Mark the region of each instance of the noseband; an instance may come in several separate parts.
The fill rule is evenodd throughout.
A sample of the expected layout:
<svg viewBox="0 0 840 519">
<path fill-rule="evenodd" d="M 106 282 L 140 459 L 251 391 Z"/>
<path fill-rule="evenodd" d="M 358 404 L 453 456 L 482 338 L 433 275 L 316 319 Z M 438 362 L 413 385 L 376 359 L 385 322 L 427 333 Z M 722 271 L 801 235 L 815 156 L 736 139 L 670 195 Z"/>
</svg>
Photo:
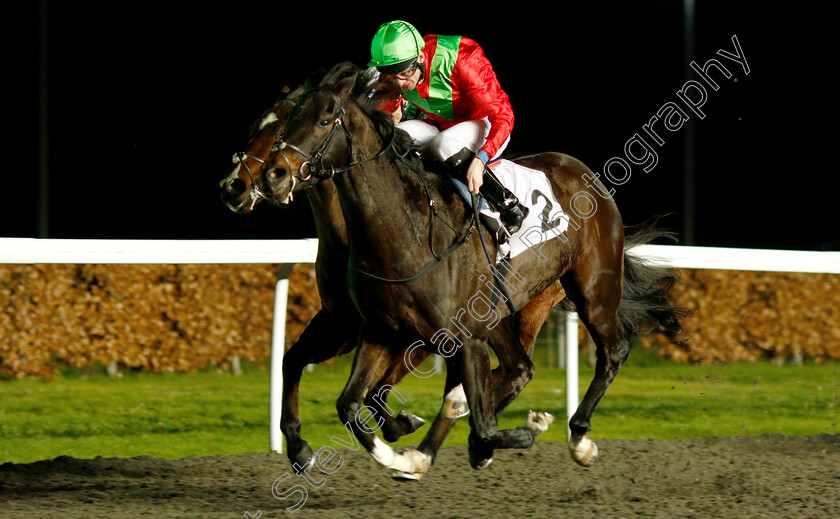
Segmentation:
<svg viewBox="0 0 840 519">
<path fill-rule="evenodd" d="M 333 177 L 337 174 L 351 170 L 365 163 L 379 158 L 385 151 L 391 147 L 394 141 L 394 133 L 391 134 L 389 141 L 375 156 L 352 164 L 352 136 L 345 122 L 346 111 L 345 104 L 334 92 L 324 88 L 314 88 L 306 91 L 304 95 L 314 92 L 320 92 L 329 95 L 338 106 L 338 110 L 334 118 L 332 127 L 329 133 L 317 148 L 310 154 L 299 147 L 283 140 L 283 132 L 278 133 L 275 137 L 277 141 L 272 147 L 272 151 L 279 151 L 290 171 L 292 170 L 291 164 L 284 150 L 289 149 L 303 156 L 305 160 L 292 175 L 293 188 L 296 180 L 307 184 L 306 189 L 312 187 L 313 179 L 325 180 Z M 347 144 L 347 166 L 338 168 L 334 166 L 324 167 L 322 163 L 327 152 L 338 134 L 339 129 L 343 130 Z"/>
<path fill-rule="evenodd" d="M 258 201 L 266 198 L 264 194 L 255 181 L 253 173 L 245 160 L 247 158 L 251 159 L 262 165 L 266 162 L 261 158 L 243 152 L 236 152 L 233 157 L 233 163 L 237 163 L 244 166 L 249 177 L 251 186 L 249 194 L 250 194 L 250 206 L 249 210 L 252 210 Z M 245 206 L 245 200 L 236 207 L 237 210 Z"/>
</svg>

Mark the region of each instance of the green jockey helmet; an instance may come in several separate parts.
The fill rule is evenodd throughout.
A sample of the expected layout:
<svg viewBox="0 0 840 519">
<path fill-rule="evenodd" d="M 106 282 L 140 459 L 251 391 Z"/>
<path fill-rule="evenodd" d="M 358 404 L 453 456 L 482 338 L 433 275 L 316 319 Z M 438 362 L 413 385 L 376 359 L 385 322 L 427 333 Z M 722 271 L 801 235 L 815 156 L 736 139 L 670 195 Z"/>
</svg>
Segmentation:
<svg viewBox="0 0 840 519">
<path fill-rule="evenodd" d="M 373 38 L 371 45 L 371 60 L 367 65 L 373 67 L 390 67 L 405 62 L 407 66 L 410 61 L 416 59 L 425 45 L 423 38 L 414 26 L 404 21 L 396 20 L 381 25 Z"/>
</svg>

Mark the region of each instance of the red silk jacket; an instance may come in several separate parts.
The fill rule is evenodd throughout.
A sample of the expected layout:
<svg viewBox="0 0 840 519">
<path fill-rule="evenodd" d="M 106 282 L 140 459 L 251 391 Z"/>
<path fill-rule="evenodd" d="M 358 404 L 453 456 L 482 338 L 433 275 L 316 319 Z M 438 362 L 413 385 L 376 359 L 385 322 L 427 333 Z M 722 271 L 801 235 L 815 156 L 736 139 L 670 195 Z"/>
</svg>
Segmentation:
<svg viewBox="0 0 840 519">
<path fill-rule="evenodd" d="M 514 121 L 514 114 L 507 94 L 503 91 L 493 70 L 481 47 L 473 40 L 466 37 L 428 35 L 424 37 L 425 45 L 422 51 L 426 56 L 424 80 L 416 86 L 416 92 L 425 103 L 417 100 L 417 96 L 410 92 L 406 93 L 407 100 L 425 114 L 426 119 L 442 131 L 462 122 L 488 117 L 491 127 L 486 142 L 478 154 L 486 154 L 483 161 L 493 158 L 511 134 Z"/>
</svg>

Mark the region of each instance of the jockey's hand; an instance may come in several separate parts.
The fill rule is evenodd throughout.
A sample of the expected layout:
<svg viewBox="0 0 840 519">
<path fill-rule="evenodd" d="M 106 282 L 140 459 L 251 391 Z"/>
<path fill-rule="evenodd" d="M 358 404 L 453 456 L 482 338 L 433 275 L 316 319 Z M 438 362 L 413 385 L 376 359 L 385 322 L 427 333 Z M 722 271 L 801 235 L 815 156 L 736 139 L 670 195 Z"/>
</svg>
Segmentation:
<svg viewBox="0 0 840 519">
<path fill-rule="evenodd" d="M 392 114 L 392 120 L 395 125 L 401 122 L 403 118 L 405 109 L 407 102 L 403 100 L 400 100 L 396 108 Z"/>
<path fill-rule="evenodd" d="M 479 190 L 483 183 L 483 178 L 485 166 L 479 157 L 474 157 L 471 162 L 467 170 L 466 175 L 468 189 L 471 193 L 478 194 Z"/>
</svg>

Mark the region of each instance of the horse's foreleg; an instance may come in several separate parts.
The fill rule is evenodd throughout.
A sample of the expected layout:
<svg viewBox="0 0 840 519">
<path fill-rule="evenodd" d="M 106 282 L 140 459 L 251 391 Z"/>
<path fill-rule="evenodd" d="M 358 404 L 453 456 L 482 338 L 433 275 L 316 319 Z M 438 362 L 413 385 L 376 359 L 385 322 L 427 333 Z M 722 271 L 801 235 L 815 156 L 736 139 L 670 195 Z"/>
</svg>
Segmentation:
<svg viewBox="0 0 840 519">
<path fill-rule="evenodd" d="M 428 467 L 428 461 L 423 454 L 415 450 L 410 450 L 404 453 L 397 453 L 375 434 L 384 423 L 384 419 L 375 410 L 363 405 L 363 401 L 374 386 L 385 377 L 388 371 L 396 361 L 402 361 L 402 357 L 396 358 L 390 349 L 380 344 L 367 341 L 363 338 L 359 346 L 349 380 L 337 402 L 337 408 L 340 420 L 350 428 L 359 442 L 381 466 L 397 471 L 407 473 L 424 472 Z"/>
<path fill-rule="evenodd" d="M 405 473 L 396 471 L 391 475 L 396 479 L 418 480 L 434 461 L 443 442 L 457 419 L 469 414 L 469 408 L 460 378 L 460 374 L 456 365 L 453 360 L 447 359 L 447 370 L 443 404 L 431 426 L 416 450 L 423 454 L 427 463 L 424 467 L 424 470 L 413 473 Z M 409 366 L 418 366 L 429 353 L 423 352 L 422 358 L 418 357 L 413 359 Z M 411 371 L 408 367 L 402 375 Z M 406 366 L 407 362 L 401 365 Z"/>
<path fill-rule="evenodd" d="M 477 339 L 469 339 L 464 342 L 457 355 L 463 385 L 470 407 L 470 462 L 473 468 L 479 469 L 490 465 L 494 448 L 528 448 L 534 443 L 534 433 L 526 426 L 505 430 L 499 430 L 495 410 L 496 405 L 492 382 L 489 357 L 486 344 Z M 516 344 L 520 349 L 522 345 Z"/>
<path fill-rule="evenodd" d="M 281 423 L 281 430 L 286 439 L 288 456 L 292 464 L 305 469 L 312 460 L 313 452 L 309 445 L 301 436 L 300 431 L 301 425 L 298 405 L 300 380 L 304 367 L 311 363 L 319 363 L 351 350 L 354 345 L 347 333 L 348 327 L 340 323 L 327 311 L 322 309 L 315 316 L 301 335 L 298 341 L 283 355 L 283 385 Z"/>
<path fill-rule="evenodd" d="M 391 392 L 391 384 L 383 384 L 374 388 L 365 401 L 365 405 L 377 411 L 384 421 L 382 428 L 384 439 L 390 443 L 394 443 L 404 436 L 413 433 L 421 427 L 426 424 L 426 420 L 406 410 L 402 410 L 395 414 L 391 408 L 386 402 L 387 394 Z"/>
<path fill-rule="evenodd" d="M 531 301 L 517 313 L 504 319 L 492 330 L 489 340 L 491 346 L 497 354 L 500 364 L 492 373 L 493 388 L 495 401 L 495 411 L 497 416 L 515 399 L 534 374 L 534 367 L 531 358 L 533 354 L 536 338 L 545 321 L 549 316 L 552 308 L 565 297 L 565 292 L 560 282 L 555 282 Z"/>
<path fill-rule="evenodd" d="M 565 291 L 558 280 L 551 285 L 538 296 L 530 301 L 517 315 L 512 316 L 514 327 L 515 337 L 524 350 L 529 360 L 532 358 L 537 336 L 544 323 L 550 315 L 552 308 L 565 298 Z M 525 425 L 530 429 L 534 436 L 544 433 L 554 421 L 554 416 L 547 412 L 542 411 L 538 412 L 530 411 Z M 497 416 L 512 400 L 499 397 L 496 410 Z"/>
</svg>

